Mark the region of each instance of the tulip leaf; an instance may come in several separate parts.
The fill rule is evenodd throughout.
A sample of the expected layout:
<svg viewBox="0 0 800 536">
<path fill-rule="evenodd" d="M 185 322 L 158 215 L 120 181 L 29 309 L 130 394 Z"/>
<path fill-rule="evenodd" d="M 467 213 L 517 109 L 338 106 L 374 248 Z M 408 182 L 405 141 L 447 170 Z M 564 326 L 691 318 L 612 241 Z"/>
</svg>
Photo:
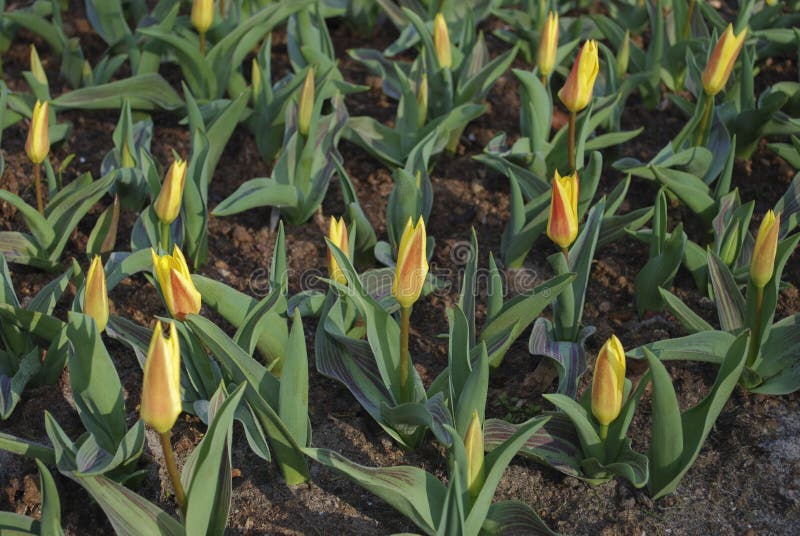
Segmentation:
<svg viewBox="0 0 800 536">
<path fill-rule="evenodd" d="M 660 288 L 659 291 L 667 309 L 680 323 L 683 328 L 692 334 L 707 331 L 711 331 L 715 328 L 694 312 L 678 297 L 666 289 Z"/>
<path fill-rule="evenodd" d="M 175 110 L 184 105 L 181 98 L 163 77 L 156 73 L 146 73 L 137 75 L 121 80 L 110 82 L 96 86 L 86 87 L 63 94 L 52 101 L 52 105 L 59 109 L 79 109 L 86 110 L 109 109 L 121 109 L 126 98 L 130 103 L 131 107 L 136 110 L 152 111 L 157 110 Z M 156 30 L 140 28 L 140 32 L 145 33 Z"/>
<path fill-rule="evenodd" d="M 230 196 L 217 205 L 211 214 L 215 216 L 227 216 L 239 213 L 254 208 L 266 206 L 285 207 L 297 207 L 299 202 L 299 195 L 296 187 L 289 184 L 281 184 L 270 178 L 256 178 L 245 182 Z"/>
<path fill-rule="evenodd" d="M 548 527 L 531 506 L 519 501 L 507 500 L 492 504 L 487 513 L 486 519 L 481 528 L 481 534 L 488 536 L 498 536 L 510 534 L 523 534 L 531 536 L 557 536 L 557 534 Z"/>
<path fill-rule="evenodd" d="M 648 351 L 662 361 L 684 360 L 720 364 L 728 352 L 736 337 L 728 332 L 710 329 L 682 337 L 658 341 L 641 346 L 627 352 L 627 356 L 634 359 L 645 359 Z"/>
<path fill-rule="evenodd" d="M 0 450 L 38 460 L 50 466 L 55 465 L 55 453 L 53 449 L 47 446 L 34 442 L 12 436 L 12 435 L 0 432 Z"/>
<path fill-rule="evenodd" d="M 28 228 L 39 246 L 46 248 L 55 240 L 55 232 L 51 224 L 38 212 L 36 208 L 29 205 L 20 197 L 4 189 L 0 189 L 0 200 L 7 203 L 17 209 L 24 220 Z"/>
<path fill-rule="evenodd" d="M 727 265 L 713 252 L 709 251 L 707 256 L 709 275 L 714 294 L 714 298 L 721 326 L 724 331 L 732 332 L 740 329 L 745 325 L 746 305 L 733 275 Z"/>
<path fill-rule="evenodd" d="M 595 328 L 591 326 L 584 327 L 580 332 L 578 342 L 555 340 L 555 330 L 549 319 L 539 317 L 534 324 L 529 340 L 528 349 L 531 354 L 546 357 L 553 361 L 558 372 L 559 382 L 557 392 L 573 398 L 577 397 L 578 380 L 586 371 L 586 361 L 585 340 L 594 333 Z"/>
<path fill-rule="evenodd" d="M 280 383 L 278 413 L 289 431 L 299 445 L 306 446 L 310 444 L 308 420 L 308 359 L 302 321 L 299 313 L 295 312 L 287 345 L 282 370 Z"/>
</svg>

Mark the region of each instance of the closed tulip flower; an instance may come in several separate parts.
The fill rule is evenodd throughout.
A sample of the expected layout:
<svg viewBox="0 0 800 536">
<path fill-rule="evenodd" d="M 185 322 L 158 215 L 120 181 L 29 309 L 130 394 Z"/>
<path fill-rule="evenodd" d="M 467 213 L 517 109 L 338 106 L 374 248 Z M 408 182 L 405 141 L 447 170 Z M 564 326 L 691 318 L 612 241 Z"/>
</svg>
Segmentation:
<svg viewBox="0 0 800 536">
<path fill-rule="evenodd" d="M 170 329 L 169 338 L 164 337 L 160 321 L 158 322 L 153 333 L 144 367 L 144 373 L 140 412 L 142 419 L 160 434 L 165 434 L 170 431 L 182 410 L 180 387 L 180 345 L 178 335 L 174 323 L 170 321 Z"/>
<path fill-rule="evenodd" d="M 102 332 L 106 327 L 109 316 L 109 308 L 106 281 L 104 269 L 101 260 L 100 256 L 95 256 L 88 271 L 85 283 L 84 291 L 83 312 L 93 318 L 96 324 L 98 331 Z"/>
<path fill-rule="evenodd" d="M 485 481 L 484 454 L 484 441 L 481 423 L 477 411 L 473 411 L 472 420 L 468 427 L 464 441 L 467 459 L 467 487 L 470 494 L 473 498 L 477 497 Z"/>
<path fill-rule="evenodd" d="M 214 0 L 194 0 L 192 5 L 191 16 L 191 21 L 197 32 L 202 34 L 206 33 L 213 23 L 214 15 Z"/>
<path fill-rule="evenodd" d="M 422 128 L 424 125 L 427 118 L 429 98 L 429 87 L 427 74 L 423 72 L 416 96 L 418 112 L 417 123 L 417 128 Z"/>
<path fill-rule="evenodd" d="M 566 81 L 558 94 L 561 101 L 570 112 L 577 113 L 586 107 L 590 103 L 596 78 L 599 72 L 598 46 L 596 41 L 590 40 L 585 43 L 579 52 Z"/>
<path fill-rule="evenodd" d="M 433 39 L 434 43 L 435 54 L 441 68 L 448 69 L 452 66 L 452 56 L 450 39 L 446 21 L 442 13 L 438 13 L 435 18 L 434 25 Z"/>
<path fill-rule="evenodd" d="M 538 48 L 537 64 L 541 75 L 546 76 L 552 72 L 555 66 L 558 45 L 559 31 L 559 19 L 558 15 L 555 11 L 551 11 L 548 15 L 542 33 Z"/>
<path fill-rule="evenodd" d="M 172 255 L 159 255 L 151 248 L 151 254 L 156 278 L 169 311 L 172 317 L 183 320 L 187 314 L 195 314 L 199 312 L 201 307 L 201 295 L 194 285 L 185 259 L 180 249 L 175 244 Z"/>
<path fill-rule="evenodd" d="M 594 417 L 605 428 L 618 417 L 621 410 L 626 366 L 624 349 L 616 336 L 612 335 L 601 349 L 596 361 L 592 385 L 591 411 Z"/>
<path fill-rule="evenodd" d="M 395 297 L 402 308 L 408 309 L 416 302 L 420 295 L 428 272 L 428 265 L 426 251 L 426 234 L 424 220 L 420 217 L 416 225 L 412 225 L 412 221 L 410 217 L 401 238 L 398 253 L 398 259 L 392 291 Z"/>
<path fill-rule="evenodd" d="M 26 152 L 29 158 L 34 164 L 39 165 L 46 159 L 50 149 L 49 132 L 49 106 L 47 101 L 42 102 L 37 100 L 33 110 L 30 126 L 25 146 Z"/>
<path fill-rule="evenodd" d="M 780 224 L 780 213 L 776 214 L 770 209 L 764 217 L 760 225 L 756 239 L 750 266 L 750 278 L 754 286 L 760 289 L 764 288 L 773 276 Z"/>
<path fill-rule="evenodd" d="M 346 255 L 349 255 L 349 247 L 348 232 L 346 224 L 343 218 L 338 219 L 332 216 L 330 220 L 328 239 Z M 347 280 L 338 263 L 329 248 L 328 253 L 328 268 L 330 278 L 341 284 L 347 284 Z"/>
<path fill-rule="evenodd" d="M 577 173 L 562 177 L 556 170 L 552 183 L 552 190 L 550 208 L 547 229 L 547 236 L 565 251 L 575 240 L 579 230 L 578 216 L 579 179 Z"/>
<path fill-rule="evenodd" d="M 314 68 L 309 68 L 300 94 L 298 107 L 297 118 L 298 131 L 304 136 L 308 136 L 311 124 L 315 98 L 315 72 Z"/>
<path fill-rule="evenodd" d="M 180 211 L 185 183 L 187 168 L 187 162 L 178 157 L 170 166 L 162 184 L 160 192 L 153 205 L 157 216 L 162 223 L 168 225 L 172 223 L 178 216 Z"/>
<path fill-rule="evenodd" d="M 722 90 L 725 86 L 731 73 L 736 60 L 743 46 L 747 32 L 746 28 L 737 35 L 734 34 L 732 24 L 729 24 L 726 30 L 717 43 L 702 74 L 702 82 L 705 93 L 710 96 L 714 96 Z"/>
</svg>

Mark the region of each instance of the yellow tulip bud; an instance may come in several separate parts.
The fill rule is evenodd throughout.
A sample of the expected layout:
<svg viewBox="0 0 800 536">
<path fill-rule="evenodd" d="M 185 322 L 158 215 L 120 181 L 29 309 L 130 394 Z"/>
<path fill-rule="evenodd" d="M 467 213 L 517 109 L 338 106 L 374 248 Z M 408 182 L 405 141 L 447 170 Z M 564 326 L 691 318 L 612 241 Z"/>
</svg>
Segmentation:
<svg viewBox="0 0 800 536">
<path fill-rule="evenodd" d="M 777 4 L 777 0 L 765 0 L 765 3 L 769 6 L 774 6 Z"/>
<path fill-rule="evenodd" d="M 182 410 L 180 387 L 180 344 L 174 322 L 170 322 L 170 329 L 169 338 L 165 338 L 162 331 L 161 322 L 157 322 L 149 347 L 144 369 L 144 374 L 140 410 L 141 418 L 161 435 L 170 431 Z"/>
<path fill-rule="evenodd" d="M 617 63 L 616 67 L 617 71 L 617 76 L 620 78 L 626 74 L 628 70 L 630 54 L 630 31 L 626 30 L 623 42 L 617 55 Z"/>
<path fill-rule="evenodd" d="M 201 295 L 192 282 L 187 263 L 180 249 L 175 244 L 172 255 L 157 255 L 155 251 L 151 249 L 152 261 L 156 278 L 171 316 L 180 320 L 184 319 L 187 314 L 199 313 L 201 306 Z"/>
<path fill-rule="evenodd" d="M 96 324 L 98 331 L 102 332 L 105 328 L 107 324 L 109 316 L 109 306 L 105 274 L 103 265 L 99 256 L 94 256 L 87 275 L 84 289 L 83 312 L 93 318 Z"/>
<path fill-rule="evenodd" d="M 426 253 L 426 234 L 424 220 L 420 217 L 415 227 L 410 217 L 401 238 L 398 254 L 398 260 L 392 290 L 394 296 L 402 308 L 409 308 L 416 302 L 420 295 L 428 272 L 428 265 Z"/>
<path fill-rule="evenodd" d="M 714 96 L 724 88 L 732 71 L 735 62 L 743 46 L 747 32 L 747 27 L 738 35 L 734 34 L 732 24 L 729 24 L 726 30 L 717 43 L 713 51 L 703 72 L 702 77 L 703 88 L 707 95 Z"/>
<path fill-rule="evenodd" d="M 417 122 L 417 127 L 421 129 L 424 125 L 427 117 L 429 96 L 429 88 L 427 74 L 423 72 L 416 96 L 418 113 Z"/>
<path fill-rule="evenodd" d="M 435 18 L 434 23 L 434 28 L 433 37 L 435 53 L 440 67 L 444 69 L 449 69 L 452 65 L 451 45 L 446 21 L 442 13 L 438 13 Z"/>
<path fill-rule="evenodd" d="M 467 459 L 467 487 L 470 494 L 473 498 L 477 497 L 484 483 L 485 478 L 484 455 L 484 441 L 481 423 L 477 411 L 473 411 L 472 420 L 468 427 L 464 441 Z"/>
<path fill-rule="evenodd" d="M 34 164 L 39 165 L 46 159 L 50 149 L 49 132 L 49 107 L 47 101 L 42 102 L 37 100 L 33 110 L 29 131 L 25 146 L 26 152 L 29 158 Z"/>
<path fill-rule="evenodd" d="M 43 85 L 47 85 L 48 83 L 47 77 L 36 48 L 34 45 L 31 45 L 30 56 L 30 70 L 36 80 Z"/>
<path fill-rule="evenodd" d="M 253 58 L 252 62 L 251 71 L 251 81 L 253 93 L 252 97 L 255 103 L 257 100 L 261 93 L 262 87 L 262 75 L 260 67 L 256 58 Z"/>
<path fill-rule="evenodd" d="M 576 239 L 579 227 L 578 216 L 579 181 L 577 172 L 562 178 L 556 170 L 552 183 L 552 190 L 550 208 L 547 229 L 547 234 L 549 238 L 563 249 L 568 248 Z"/>
<path fill-rule="evenodd" d="M 191 13 L 191 21 L 198 33 L 205 34 L 212 24 L 214 17 L 214 0 L 194 0 L 193 3 Z"/>
<path fill-rule="evenodd" d="M 344 254 L 349 256 L 349 243 L 347 226 L 343 218 L 337 219 L 331 216 L 328 237 L 331 243 L 340 249 Z M 347 284 L 347 280 L 338 263 L 329 248 L 328 253 L 328 269 L 330 278 L 335 281 L 341 284 Z"/>
<path fill-rule="evenodd" d="M 626 366 L 624 349 L 616 336 L 612 335 L 601 349 L 596 361 L 592 386 L 592 400 L 591 407 L 593 416 L 601 425 L 606 426 L 612 422 L 618 417 L 621 410 Z"/>
<path fill-rule="evenodd" d="M 555 67 L 559 35 L 559 19 L 558 15 L 555 11 L 551 11 L 548 15 L 542 32 L 538 48 L 538 57 L 537 62 L 540 74 L 546 76 L 550 74 Z"/>
<path fill-rule="evenodd" d="M 765 215 L 760 225 L 756 239 L 750 266 L 750 279 L 757 288 L 764 288 L 773 276 L 780 224 L 780 213 L 776 214 L 770 209 Z"/>
<path fill-rule="evenodd" d="M 179 216 L 185 183 L 187 168 L 187 162 L 179 158 L 173 161 L 166 174 L 159 193 L 153 205 L 155 213 L 163 224 L 169 225 Z"/>
<path fill-rule="evenodd" d="M 298 107 L 297 117 L 298 130 L 301 135 L 308 136 L 310 128 L 315 98 L 315 70 L 313 67 L 308 70 L 300 95 Z"/>
<path fill-rule="evenodd" d="M 598 46 L 596 41 L 590 39 L 581 48 L 564 85 L 558 93 L 559 98 L 568 110 L 573 113 L 581 111 L 590 103 L 596 78 L 599 72 Z"/>
</svg>

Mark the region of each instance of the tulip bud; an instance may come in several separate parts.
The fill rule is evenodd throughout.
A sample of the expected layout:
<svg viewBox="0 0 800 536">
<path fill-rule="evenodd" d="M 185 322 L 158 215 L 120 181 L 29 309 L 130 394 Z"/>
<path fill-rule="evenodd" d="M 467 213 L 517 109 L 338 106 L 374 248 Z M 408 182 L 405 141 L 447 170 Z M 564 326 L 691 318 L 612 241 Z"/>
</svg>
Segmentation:
<svg viewBox="0 0 800 536">
<path fill-rule="evenodd" d="M 107 324 L 109 316 L 109 308 L 106 281 L 104 269 L 101 260 L 100 256 L 94 256 L 87 275 L 84 289 L 83 312 L 93 318 L 96 324 L 98 331 L 102 332 L 105 328 Z"/>
<path fill-rule="evenodd" d="M 429 90 L 427 74 L 423 72 L 416 96 L 418 113 L 417 122 L 417 127 L 421 129 L 424 125 L 427 117 L 428 109 Z"/>
<path fill-rule="evenodd" d="M 315 71 L 313 67 L 308 70 L 301 92 L 298 107 L 298 116 L 297 121 L 299 133 L 304 136 L 308 136 L 310 128 L 315 98 L 315 79 L 314 81 Z"/>
<path fill-rule="evenodd" d="M 733 68 L 735 62 L 743 46 L 747 32 L 747 27 L 737 35 L 734 34 L 732 24 L 729 24 L 726 30 L 717 43 L 709 59 L 702 76 L 703 87 L 707 95 L 714 96 L 722 90 L 725 86 Z"/>
<path fill-rule="evenodd" d="M 141 418 L 161 435 L 170 431 L 182 410 L 180 387 L 180 344 L 174 322 L 170 322 L 170 331 L 168 339 L 164 337 L 160 320 L 154 330 L 144 367 L 144 374 L 140 410 Z"/>
<path fill-rule="evenodd" d="M 558 93 L 559 98 L 569 111 L 575 113 L 581 111 L 590 103 L 596 78 L 599 72 L 598 48 L 597 41 L 589 40 L 581 48 L 564 85 Z"/>
<path fill-rule="evenodd" d="M 538 57 L 537 62 L 540 74 L 545 77 L 552 72 L 555 66 L 558 45 L 559 31 L 559 19 L 558 15 L 555 11 L 551 11 L 548 15 L 542 32 L 538 48 Z"/>
<path fill-rule="evenodd" d="M 617 62 L 616 69 L 618 77 L 623 77 L 627 72 L 629 64 L 630 50 L 630 31 L 626 30 L 625 36 L 617 56 Z"/>
<path fill-rule="evenodd" d="M 409 308 L 416 302 L 420 295 L 428 272 L 428 265 L 426 253 L 426 233 L 423 219 L 420 215 L 416 226 L 412 226 L 412 221 L 410 217 L 401 238 L 398 254 L 398 259 L 392 291 L 395 298 L 403 308 Z"/>
<path fill-rule="evenodd" d="M 547 234 L 549 238 L 563 249 L 567 249 L 576 239 L 579 227 L 578 219 L 579 178 L 576 172 L 562 178 L 556 170 L 552 183 L 552 190 L 550 208 L 547 229 Z"/>
<path fill-rule="evenodd" d="M 626 367 L 624 350 L 618 338 L 613 334 L 601 349 L 596 361 L 592 386 L 592 400 L 591 407 L 593 416 L 601 425 L 606 426 L 612 422 L 618 417 L 621 410 Z"/>
<path fill-rule="evenodd" d="M 252 94 L 254 102 L 256 102 L 261 94 L 262 86 L 262 75 L 260 67 L 256 58 L 253 58 L 252 63 L 251 70 L 251 74 Z"/>
<path fill-rule="evenodd" d="M 331 243 L 340 249 L 344 254 L 349 256 L 349 247 L 348 232 L 346 224 L 343 218 L 337 219 L 331 216 L 328 237 Z M 347 284 L 347 280 L 338 263 L 329 248 L 328 253 L 328 268 L 330 278 L 341 284 Z"/>
<path fill-rule="evenodd" d="M 34 164 L 39 165 L 46 159 L 50 149 L 49 132 L 49 107 L 47 101 L 42 102 L 37 100 L 33 110 L 31 122 L 25 147 L 26 152 L 29 158 Z"/>
<path fill-rule="evenodd" d="M 214 17 L 214 0 L 194 0 L 193 3 L 191 13 L 191 21 L 198 33 L 205 34 L 212 24 Z"/>
<path fill-rule="evenodd" d="M 178 217 L 181 207 L 187 169 L 187 162 L 179 158 L 173 161 L 166 174 L 159 193 L 153 205 L 156 214 L 161 222 L 166 225 L 170 224 Z"/>
<path fill-rule="evenodd" d="M 442 13 L 438 13 L 435 18 L 434 23 L 434 28 L 433 37 L 435 53 L 440 67 L 444 69 L 449 69 L 452 64 L 451 45 L 446 21 Z"/>
<path fill-rule="evenodd" d="M 765 3 L 769 6 L 774 6 L 777 4 L 777 0 L 765 0 Z"/>
<path fill-rule="evenodd" d="M 31 44 L 30 57 L 30 70 L 36 80 L 40 83 L 44 85 L 48 85 L 48 82 L 46 74 L 39 57 L 38 52 L 35 46 Z"/>
<path fill-rule="evenodd" d="M 753 284 L 758 288 L 764 288 L 773 276 L 780 224 L 780 213 L 776 214 L 770 209 L 765 215 L 760 225 L 756 239 L 750 266 L 750 278 Z"/>
<path fill-rule="evenodd" d="M 198 313 L 201 307 L 201 295 L 194 285 L 185 259 L 180 249 L 175 244 L 172 255 L 157 255 L 155 251 L 151 249 L 152 261 L 156 278 L 171 316 L 180 320 L 184 319 L 187 314 Z"/>
<path fill-rule="evenodd" d="M 467 487 L 470 494 L 473 498 L 477 497 L 484 483 L 485 478 L 484 457 L 484 441 L 481 423 L 477 411 L 473 411 L 472 419 L 468 427 L 464 441 L 467 459 Z"/>
</svg>

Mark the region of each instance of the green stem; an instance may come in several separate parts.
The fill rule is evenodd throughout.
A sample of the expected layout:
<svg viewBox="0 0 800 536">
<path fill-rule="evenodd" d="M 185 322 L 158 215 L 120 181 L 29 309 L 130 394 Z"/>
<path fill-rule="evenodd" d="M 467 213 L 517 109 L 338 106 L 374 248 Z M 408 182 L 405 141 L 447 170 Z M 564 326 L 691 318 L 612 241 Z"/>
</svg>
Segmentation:
<svg viewBox="0 0 800 536">
<path fill-rule="evenodd" d="M 38 210 L 40 214 L 44 215 L 44 207 L 42 190 L 41 181 L 41 171 L 40 164 L 34 164 L 34 170 L 35 186 L 37 205 Z"/>
<path fill-rule="evenodd" d="M 546 89 L 547 87 L 547 76 L 543 74 L 541 76 L 541 80 L 542 84 Z"/>
<path fill-rule="evenodd" d="M 170 253 L 169 247 L 170 243 L 170 224 L 161 221 L 161 246 L 165 253 L 168 254 Z"/>
<path fill-rule="evenodd" d="M 705 95 L 705 100 L 704 109 L 700 124 L 695 145 L 699 146 L 703 144 L 706 138 L 710 118 L 714 103 L 713 97 Z"/>
<path fill-rule="evenodd" d="M 571 166 L 572 172 L 576 171 L 575 152 L 575 134 L 576 112 L 570 112 L 569 121 L 569 138 L 568 153 L 569 165 Z"/>
<path fill-rule="evenodd" d="M 404 394 L 406 391 L 406 386 L 408 382 L 409 356 L 409 338 L 410 320 L 411 308 L 401 307 L 401 339 L 400 372 L 399 370 L 401 388 Z"/>
<path fill-rule="evenodd" d="M 567 248 L 562 248 L 562 253 L 565 259 L 566 263 L 567 269 L 569 269 L 569 252 Z"/>
<path fill-rule="evenodd" d="M 205 32 L 201 32 L 200 35 L 200 51 L 202 56 L 205 56 L 206 48 L 206 36 Z"/>
<path fill-rule="evenodd" d="M 751 327 L 751 334 L 750 345 L 746 364 L 748 367 L 752 367 L 758 354 L 760 343 L 760 328 L 761 324 L 760 320 L 763 302 L 763 288 L 757 288 L 756 293 L 756 301 L 755 314 L 753 324 Z"/>
<path fill-rule="evenodd" d="M 181 483 L 170 440 L 170 431 L 159 435 L 167 469 L 175 492 L 176 500 L 184 518 L 186 514 L 185 493 Z"/>
<path fill-rule="evenodd" d="M 608 425 L 601 425 L 600 428 L 600 433 L 599 433 L 601 441 L 605 441 L 607 437 L 608 431 Z"/>
<path fill-rule="evenodd" d="M 686 39 L 689 37 L 691 26 L 691 22 L 693 14 L 695 8 L 696 0 L 690 0 L 686 16 L 684 23 L 683 32 L 683 38 Z"/>
<path fill-rule="evenodd" d="M 220 10 L 220 15 L 223 19 L 225 15 L 225 0 L 220 0 L 219 4 Z"/>
</svg>

